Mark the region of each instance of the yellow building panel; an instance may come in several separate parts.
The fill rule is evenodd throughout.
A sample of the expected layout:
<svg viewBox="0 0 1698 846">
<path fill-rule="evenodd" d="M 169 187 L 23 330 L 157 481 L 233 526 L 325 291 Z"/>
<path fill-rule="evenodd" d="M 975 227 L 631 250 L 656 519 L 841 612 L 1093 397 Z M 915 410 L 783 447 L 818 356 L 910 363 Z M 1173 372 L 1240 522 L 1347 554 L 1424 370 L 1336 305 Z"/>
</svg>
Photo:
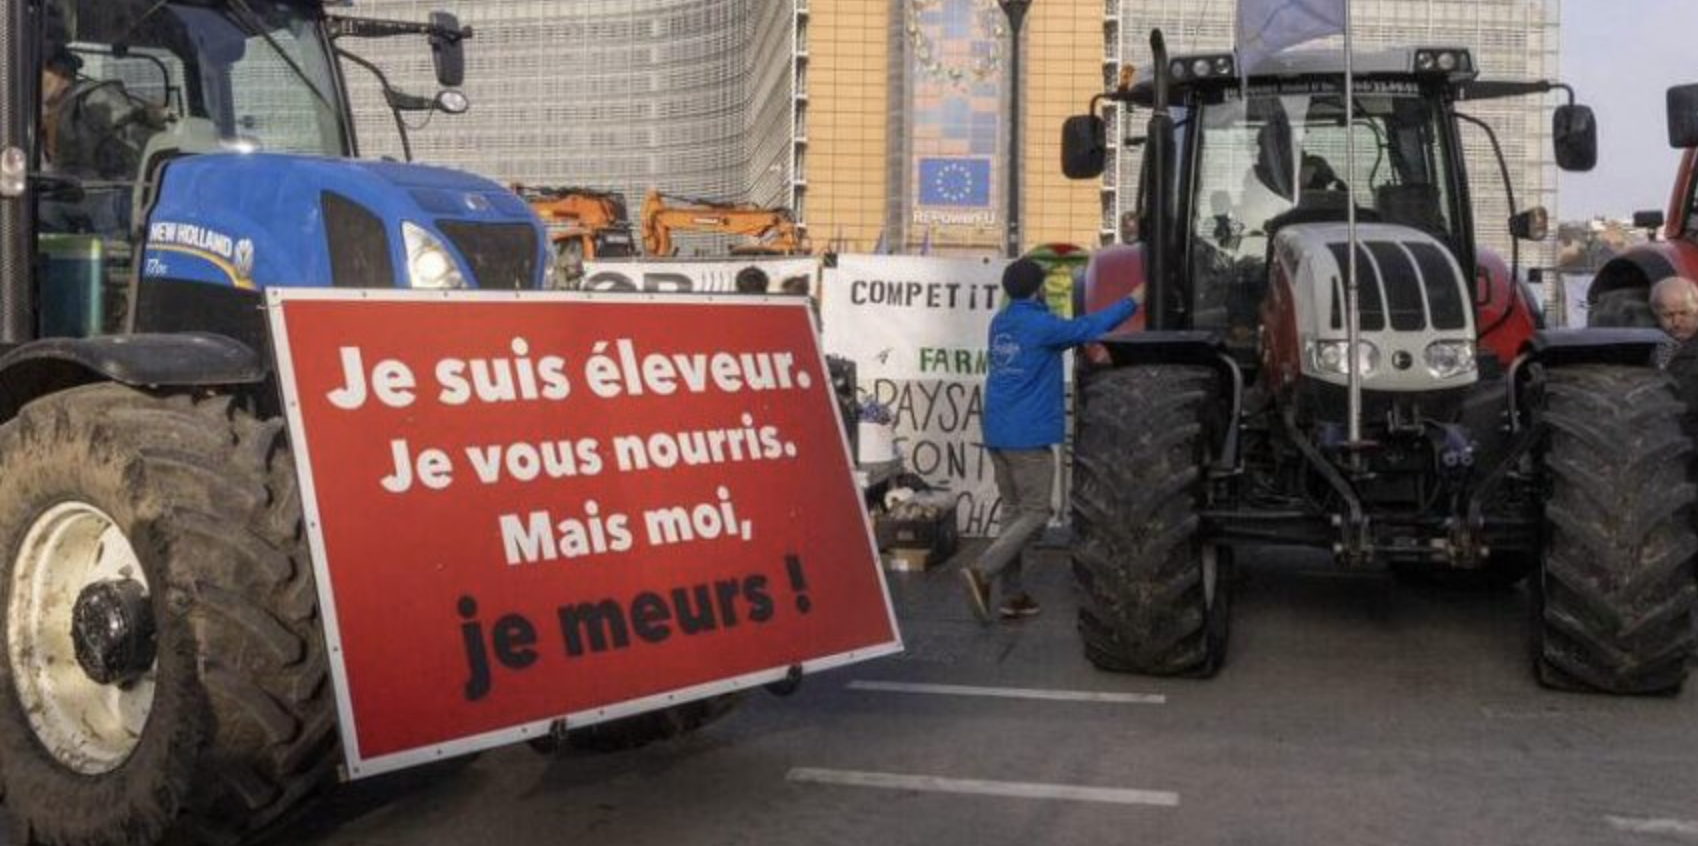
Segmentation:
<svg viewBox="0 0 1698 846">
<path fill-rule="evenodd" d="M 1065 117 L 1084 111 L 1102 85 L 1102 65 L 1105 49 L 1101 24 L 1103 6 L 1101 0 L 1048 0 L 1034 4 L 1026 24 L 1025 54 L 1031 57 L 1026 66 L 1034 70 L 1025 79 L 1022 145 L 1025 247 L 1055 241 L 1096 246 L 1100 221 L 1099 183 L 1095 180 L 1069 181 L 1060 172 L 1060 130 Z"/>
</svg>

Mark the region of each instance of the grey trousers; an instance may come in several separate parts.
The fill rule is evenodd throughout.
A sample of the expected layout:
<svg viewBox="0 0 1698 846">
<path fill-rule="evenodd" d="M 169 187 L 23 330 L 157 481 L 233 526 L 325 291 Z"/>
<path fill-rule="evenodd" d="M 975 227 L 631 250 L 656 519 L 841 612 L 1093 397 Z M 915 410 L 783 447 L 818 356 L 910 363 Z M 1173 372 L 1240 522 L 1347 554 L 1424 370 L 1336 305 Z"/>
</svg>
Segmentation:
<svg viewBox="0 0 1698 846">
<path fill-rule="evenodd" d="M 988 579 L 999 578 L 1004 597 L 1023 593 L 1022 568 L 1022 553 L 1029 543 L 1044 530 L 1050 519 L 1055 468 L 1053 447 L 1028 450 L 989 450 L 1000 499 L 1000 531 L 996 540 L 986 549 L 975 568 Z"/>
</svg>

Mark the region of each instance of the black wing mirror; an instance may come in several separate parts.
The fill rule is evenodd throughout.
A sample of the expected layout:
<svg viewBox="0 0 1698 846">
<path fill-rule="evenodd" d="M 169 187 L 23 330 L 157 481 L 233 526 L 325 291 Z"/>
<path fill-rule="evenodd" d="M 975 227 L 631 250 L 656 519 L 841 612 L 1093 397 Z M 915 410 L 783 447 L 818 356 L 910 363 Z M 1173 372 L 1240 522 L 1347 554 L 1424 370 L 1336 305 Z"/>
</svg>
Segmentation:
<svg viewBox="0 0 1698 846">
<path fill-rule="evenodd" d="M 1586 172 L 1592 170 L 1597 160 L 1597 127 L 1594 115 L 1590 107 L 1579 105 L 1564 105 L 1557 108 L 1553 117 L 1553 138 L 1557 165 L 1562 170 L 1572 172 Z"/>
<path fill-rule="evenodd" d="M 1543 241 L 1549 235 L 1549 214 L 1543 206 L 1535 206 L 1511 216 L 1509 225 L 1510 233 L 1517 240 L 1534 241 Z"/>
<path fill-rule="evenodd" d="M 464 80 L 464 60 L 463 39 L 470 34 L 462 29 L 456 16 L 446 11 L 437 11 L 430 14 L 431 33 L 429 39 L 435 73 L 440 86 L 447 88 L 455 88 L 461 86 Z"/>
<path fill-rule="evenodd" d="M 1072 116 L 1066 119 L 1062 129 L 1062 169 L 1065 176 L 1071 179 L 1085 179 L 1097 177 L 1103 173 L 1106 163 L 1106 132 L 1103 120 L 1094 114 Z"/>
<path fill-rule="evenodd" d="M 1667 93 L 1668 131 L 1670 145 L 1677 148 L 1698 147 L 1698 83 L 1669 88 Z"/>
</svg>

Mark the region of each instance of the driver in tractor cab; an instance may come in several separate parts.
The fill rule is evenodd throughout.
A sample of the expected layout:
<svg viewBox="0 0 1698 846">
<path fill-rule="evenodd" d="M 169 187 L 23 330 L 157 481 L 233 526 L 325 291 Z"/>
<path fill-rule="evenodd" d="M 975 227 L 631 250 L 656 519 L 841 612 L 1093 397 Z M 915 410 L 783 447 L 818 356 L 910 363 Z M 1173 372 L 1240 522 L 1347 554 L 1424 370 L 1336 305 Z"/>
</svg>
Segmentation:
<svg viewBox="0 0 1698 846">
<path fill-rule="evenodd" d="M 96 78 L 82 74 L 83 60 L 70 48 L 71 28 L 59 4 L 48 5 L 46 39 L 41 77 L 42 93 L 41 153 L 44 170 L 80 180 L 84 188 L 81 199 L 63 199 L 41 204 L 41 224 L 44 231 L 119 234 L 129 229 L 131 183 L 137 179 L 142 153 L 150 136 L 166 127 L 164 110 L 131 95 L 121 80 Z"/>
<path fill-rule="evenodd" d="M 1253 231 L 1266 234 L 1268 221 L 1317 198 L 1315 192 L 1345 192 L 1347 187 L 1327 160 L 1321 156 L 1303 151 L 1294 166 L 1290 124 L 1281 116 L 1261 126 L 1257 133 L 1256 160 L 1245 175 L 1239 215 L 1240 221 Z"/>
</svg>

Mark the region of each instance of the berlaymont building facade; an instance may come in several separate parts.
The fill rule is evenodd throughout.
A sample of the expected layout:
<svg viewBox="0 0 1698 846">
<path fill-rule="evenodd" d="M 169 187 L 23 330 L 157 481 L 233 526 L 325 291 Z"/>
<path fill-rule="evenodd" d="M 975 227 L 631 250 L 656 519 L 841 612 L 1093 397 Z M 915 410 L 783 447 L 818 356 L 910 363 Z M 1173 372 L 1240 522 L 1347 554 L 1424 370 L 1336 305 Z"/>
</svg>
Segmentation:
<svg viewBox="0 0 1698 846">
<path fill-rule="evenodd" d="M 478 172 L 504 182 L 585 187 L 622 192 L 635 212 L 645 191 L 793 208 L 817 248 L 988 256 L 1001 252 L 1007 213 L 1010 111 L 1008 23 L 996 0 L 474 0 L 361 0 L 354 13 L 417 19 L 446 6 L 473 28 L 465 86 L 473 110 L 460 117 L 438 116 L 412 134 L 415 158 Z M 1019 170 L 1024 246 L 1063 241 L 1087 246 L 1113 242 L 1138 180 L 1136 156 L 1122 156 L 1100 181 L 1068 182 L 1059 171 L 1059 126 L 1127 66 L 1147 67 L 1149 29 L 1160 26 L 1174 52 L 1231 49 L 1234 0 L 1033 0 L 1022 31 Z M 1472 48 L 1485 77 L 1508 79 L 1559 78 L 1560 0 L 1351 0 L 1358 51 L 1397 45 L 1458 45 Z M 1555 205 L 1556 174 L 1550 150 L 1549 101 L 1531 97 L 1468 107 L 1499 135 L 1520 205 Z M 1505 250 L 1508 205 L 1487 140 L 1466 130 L 1482 240 Z M 361 115 L 362 146 L 367 155 L 398 154 L 399 142 L 370 82 L 353 69 L 349 78 Z M 382 62 L 401 87 L 428 93 L 434 82 L 416 41 L 349 45 Z M 1141 134 L 1142 114 L 1122 124 L 1120 134 Z"/>
</svg>

